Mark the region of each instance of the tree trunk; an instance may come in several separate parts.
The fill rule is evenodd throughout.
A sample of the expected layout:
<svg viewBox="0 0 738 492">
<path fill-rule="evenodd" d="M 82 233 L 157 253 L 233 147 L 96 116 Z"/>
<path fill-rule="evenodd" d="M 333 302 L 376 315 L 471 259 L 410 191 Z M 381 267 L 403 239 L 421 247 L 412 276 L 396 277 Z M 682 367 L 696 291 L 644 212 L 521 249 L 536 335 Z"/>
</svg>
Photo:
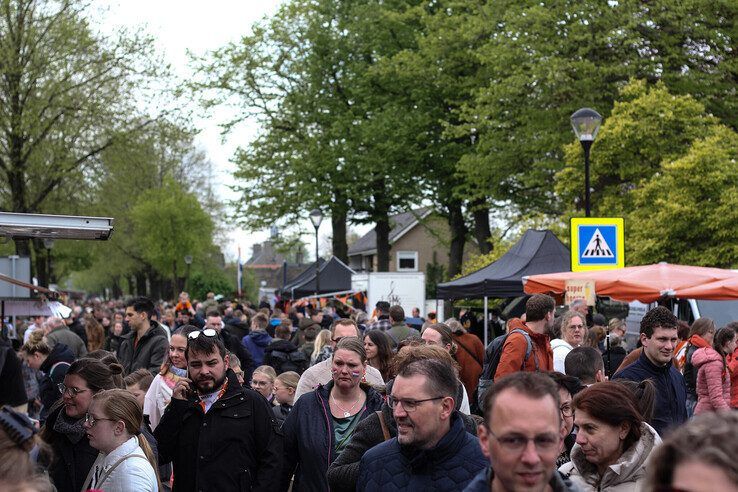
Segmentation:
<svg viewBox="0 0 738 492">
<path fill-rule="evenodd" d="M 135 276 L 136 296 L 147 296 L 146 287 L 146 278 L 144 272 L 136 272 Z"/>
<path fill-rule="evenodd" d="M 38 239 L 33 239 L 32 242 L 33 249 L 32 264 L 34 268 L 31 269 L 35 271 L 39 286 L 48 287 L 51 281 L 50 274 L 46 266 L 50 264 L 49 257 L 51 251 L 45 248 L 42 240 Z"/>
<path fill-rule="evenodd" d="M 449 216 L 448 217 L 448 223 L 451 234 L 451 241 L 449 253 L 449 270 L 448 268 L 449 277 L 452 278 L 460 273 L 463 260 L 463 252 L 466 239 L 466 235 L 468 231 L 463 216 L 461 202 L 456 200 L 448 205 Z"/>
<path fill-rule="evenodd" d="M 123 297 L 123 292 L 120 283 L 120 277 L 117 276 L 112 279 L 112 295 L 113 299 L 119 299 Z"/>
<path fill-rule="evenodd" d="M 391 229 L 389 221 L 389 215 L 377 218 L 375 230 L 376 234 L 377 262 L 377 272 L 389 272 L 390 256 L 390 251 L 391 247 L 389 241 L 389 234 Z"/>
<path fill-rule="evenodd" d="M 343 262 L 348 264 L 347 227 L 347 214 L 344 208 L 340 210 L 331 210 L 332 240 L 332 251 L 333 255 Z"/>
<path fill-rule="evenodd" d="M 473 209 L 474 229 L 474 235 L 479 247 L 480 253 L 487 254 L 492 251 L 492 245 L 489 241 L 491 234 L 489 215 L 489 207 L 485 205 L 483 200 L 475 200 L 472 204 Z"/>
</svg>

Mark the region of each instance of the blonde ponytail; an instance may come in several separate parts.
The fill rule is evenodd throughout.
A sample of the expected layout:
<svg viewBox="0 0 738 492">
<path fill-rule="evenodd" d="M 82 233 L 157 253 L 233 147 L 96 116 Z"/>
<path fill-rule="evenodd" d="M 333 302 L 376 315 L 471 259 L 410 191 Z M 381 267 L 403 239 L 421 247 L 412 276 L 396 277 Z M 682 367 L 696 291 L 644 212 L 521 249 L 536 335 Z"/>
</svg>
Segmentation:
<svg viewBox="0 0 738 492">
<path fill-rule="evenodd" d="M 156 478 L 158 486 L 159 492 L 163 492 L 161 479 L 159 475 L 158 466 L 157 461 L 150 446 L 148 442 L 143 434 L 139 433 L 137 436 L 138 442 L 145 455 L 152 467 L 154 471 Z"/>
</svg>

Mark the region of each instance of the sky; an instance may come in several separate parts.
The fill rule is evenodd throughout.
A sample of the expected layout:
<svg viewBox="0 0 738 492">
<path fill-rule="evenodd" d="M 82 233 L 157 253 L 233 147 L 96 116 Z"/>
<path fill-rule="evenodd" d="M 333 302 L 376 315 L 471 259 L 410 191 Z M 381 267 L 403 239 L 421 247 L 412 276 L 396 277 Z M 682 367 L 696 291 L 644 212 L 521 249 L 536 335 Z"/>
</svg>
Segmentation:
<svg viewBox="0 0 738 492">
<path fill-rule="evenodd" d="M 154 35 L 159 51 L 164 54 L 176 75 L 185 79 L 190 74 L 188 50 L 197 55 L 216 49 L 249 33 L 253 23 L 275 13 L 284 0 L 211 0 L 207 2 L 188 0 L 105 0 L 93 4 L 101 10 L 93 15 L 100 22 L 99 29 L 104 32 L 114 32 L 123 27 L 142 27 L 148 32 Z M 194 124 L 201 130 L 196 142 L 207 154 L 209 159 L 216 165 L 216 187 L 224 199 L 233 199 L 237 196 L 225 185 L 233 180 L 231 176 L 235 167 L 229 160 L 237 147 L 236 143 L 248 142 L 254 137 L 258 129 L 256 125 L 246 125 L 223 142 L 218 125 L 218 111 L 212 117 L 195 119 Z M 269 238 L 269 231 L 247 232 L 225 224 L 229 234 L 229 243 L 221 246 L 228 260 L 235 260 L 240 245 L 244 261 L 250 256 L 252 245 Z M 301 229 L 307 233 L 304 237 L 308 251 L 315 251 L 313 227 L 307 218 Z M 321 249 L 330 235 L 330 221 L 324 221 L 320 229 Z"/>
</svg>

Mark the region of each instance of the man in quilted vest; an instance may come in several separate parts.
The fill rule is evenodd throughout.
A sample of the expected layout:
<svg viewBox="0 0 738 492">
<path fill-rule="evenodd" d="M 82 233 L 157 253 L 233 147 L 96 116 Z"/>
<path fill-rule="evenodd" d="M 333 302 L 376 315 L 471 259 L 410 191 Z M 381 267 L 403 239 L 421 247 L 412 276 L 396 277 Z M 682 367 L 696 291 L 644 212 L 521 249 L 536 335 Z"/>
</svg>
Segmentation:
<svg viewBox="0 0 738 492">
<path fill-rule="evenodd" d="M 421 490 L 450 491 L 461 490 L 488 464 L 473 435 L 466 432 L 463 421 L 455 409 L 455 401 L 458 383 L 453 368 L 446 362 L 435 359 L 413 361 L 401 369 L 394 381 L 388 401 L 397 425 L 397 436 L 378 445 L 366 452 L 360 461 L 357 491 L 417 491 Z"/>
</svg>

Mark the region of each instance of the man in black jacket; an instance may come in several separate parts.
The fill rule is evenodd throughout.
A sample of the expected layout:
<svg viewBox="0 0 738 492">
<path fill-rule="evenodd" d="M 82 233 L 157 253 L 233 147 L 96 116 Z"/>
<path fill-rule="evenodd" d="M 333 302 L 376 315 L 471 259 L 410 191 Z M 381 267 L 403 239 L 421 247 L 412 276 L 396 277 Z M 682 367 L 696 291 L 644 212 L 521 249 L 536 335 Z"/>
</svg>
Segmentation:
<svg viewBox="0 0 738 492">
<path fill-rule="evenodd" d="M 173 390 L 172 399 L 155 430 L 155 434 L 159 447 L 159 461 L 163 463 L 174 462 L 174 492 L 209 490 L 269 491 L 277 489 L 282 468 L 282 439 L 268 404 L 261 395 L 240 385 L 233 371 L 228 368 L 229 359 L 222 341 L 216 336 L 207 336 L 207 331 L 190 333 L 186 353 L 189 379 L 181 379 Z"/>
<path fill-rule="evenodd" d="M 124 336 L 118 350 L 117 356 L 127 375 L 141 368 L 147 369 L 155 375 L 159 373 L 162 364 L 168 354 L 169 344 L 165 330 L 151 319 L 155 310 L 153 303 L 149 298 L 139 297 L 128 302 L 125 313 L 125 317 L 132 332 Z"/>
<path fill-rule="evenodd" d="M 240 339 L 236 338 L 231 332 L 231 328 L 223 323 L 222 318 L 219 312 L 215 310 L 211 310 L 206 315 L 206 323 L 204 329 L 210 328 L 215 330 L 226 348 L 229 352 L 235 354 L 239 361 L 244 374 L 243 377 L 246 383 L 250 382 L 255 366 L 253 358 L 247 349 L 241 343 Z"/>
</svg>

